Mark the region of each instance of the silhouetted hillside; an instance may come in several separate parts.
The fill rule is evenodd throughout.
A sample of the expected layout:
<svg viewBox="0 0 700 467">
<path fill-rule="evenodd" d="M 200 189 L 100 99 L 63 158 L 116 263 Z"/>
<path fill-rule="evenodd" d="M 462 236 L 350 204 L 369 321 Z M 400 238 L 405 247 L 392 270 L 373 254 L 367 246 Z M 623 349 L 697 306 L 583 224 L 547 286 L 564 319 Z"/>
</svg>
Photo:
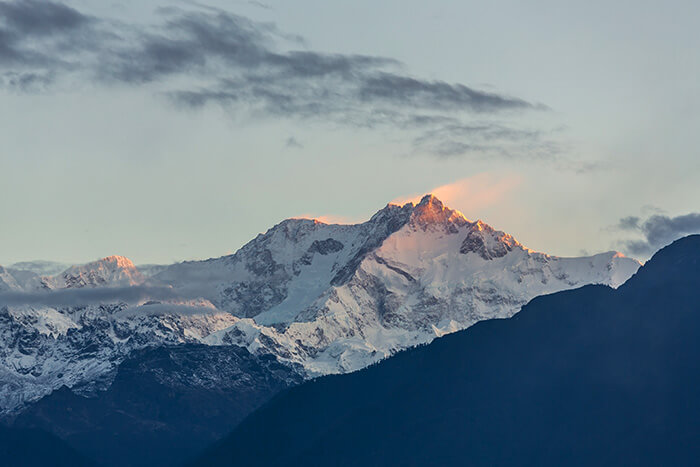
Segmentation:
<svg viewBox="0 0 700 467">
<path fill-rule="evenodd" d="M 635 276 L 617 290 L 602 286 L 590 286 L 537 298 L 511 319 L 484 321 L 462 332 L 439 339 L 432 344 L 406 352 L 355 374 L 326 377 L 284 392 L 246 419 L 238 428 L 199 459 L 198 465 L 551 465 L 693 465 L 700 457 L 700 236 L 685 237 L 657 253 Z"/>
<path fill-rule="evenodd" d="M 40 400 L 20 415 L 15 422 L 16 426 L 35 427 L 54 433 L 67 441 L 70 445 L 106 466 L 169 466 L 179 464 L 231 430 L 247 415 L 282 389 L 301 382 L 301 376 L 288 366 L 280 364 L 273 356 L 253 356 L 246 349 L 235 346 L 209 346 L 189 344 L 138 351 L 121 364 L 113 384 L 107 389 L 90 398 L 80 396 L 65 387 Z"/>
<path fill-rule="evenodd" d="M 7 467 L 43 467 L 47 466 L 64 467 L 84 467 L 96 465 L 75 451 L 66 443 L 53 435 L 39 430 L 8 428 L 0 426 L 0 465 Z"/>
</svg>

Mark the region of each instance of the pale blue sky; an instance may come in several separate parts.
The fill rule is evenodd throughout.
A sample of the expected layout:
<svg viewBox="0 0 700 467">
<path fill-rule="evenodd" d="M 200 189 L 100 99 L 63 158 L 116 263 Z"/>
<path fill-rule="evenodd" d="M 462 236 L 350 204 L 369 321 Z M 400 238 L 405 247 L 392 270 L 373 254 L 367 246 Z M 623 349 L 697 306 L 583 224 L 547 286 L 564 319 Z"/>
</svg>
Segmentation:
<svg viewBox="0 0 700 467">
<path fill-rule="evenodd" d="M 77 40 L 38 34 L 25 23 L 21 33 L 35 34 L 24 43 L 6 16 L 0 27 L 15 33 L 9 46 L 50 54 L 72 65 L 0 58 L 0 165 L 0 265 L 33 258 L 77 262 L 120 253 L 141 264 L 225 255 L 284 218 L 302 215 L 326 215 L 350 221 L 365 219 L 389 202 L 455 183 L 462 188 L 447 204 L 509 233 L 532 248 L 563 256 L 627 247 L 620 241 L 645 232 L 614 229 L 622 217 L 639 216 L 641 221 L 659 211 L 671 216 L 700 212 L 700 113 L 700 33 L 696 26 L 700 5 L 694 2 L 572 2 L 266 1 L 267 9 L 246 1 L 205 2 L 251 21 L 251 31 L 275 31 L 263 47 L 288 59 L 290 49 L 348 58 L 356 54 L 399 60 L 387 70 L 401 79 L 413 79 L 430 88 L 424 100 L 408 103 L 384 89 L 361 101 L 352 94 L 358 76 L 375 72 L 355 63 L 336 81 L 309 80 L 294 74 L 294 89 L 280 79 L 262 90 L 298 92 L 319 88 L 332 94 L 318 101 L 322 108 L 316 116 L 260 107 L 269 101 L 247 100 L 192 107 L 172 100 L 172 91 L 224 91 L 209 75 L 223 78 L 246 72 L 240 61 L 233 65 L 218 63 L 198 71 L 195 63 L 148 80 L 95 78 L 98 73 L 133 72 L 148 64 L 128 56 L 110 68 L 112 50 L 124 44 L 106 39 L 106 32 L 115 32 L 137 42 L 157 33 L 172 38 L 163 21 L 194 12 L 213 12 L 191 3 L 119 2 L 97 6 L 87 1 L 66 3 L 96 23 L 102 45 L 75 51 Z M 508 100 L 502 108 L 453 108 L 434 82 L 457 85 Z M 454 133 L 455 125 L 411 126 L 396 121 L 413 114 L 456 119 L 461 127 L 501 129 L 504 133 Z M 52 72 L 52 82 L 22 87 L 15 81 L 20 72 Z M 374 121 L 378 109 L 397 113 Z M 180 8 L 176 13 L 157 10 L 168 5 Z"/>
</svg>

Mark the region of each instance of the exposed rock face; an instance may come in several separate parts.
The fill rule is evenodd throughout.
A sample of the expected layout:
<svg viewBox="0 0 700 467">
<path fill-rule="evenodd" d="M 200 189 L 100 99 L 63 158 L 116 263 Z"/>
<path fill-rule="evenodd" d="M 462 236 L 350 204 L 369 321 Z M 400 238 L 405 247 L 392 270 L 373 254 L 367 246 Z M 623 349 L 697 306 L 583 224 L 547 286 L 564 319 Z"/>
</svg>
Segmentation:
<svg viewBox="0 0 700 467">
<path fill-rule="evenodd" d="M 489 260 L 502 257 L 517 247 L 523 247 L 513 237 L 503 232 L 497 231 L 478 220 L 471 228 L 461 245 L 459 252 L 465 254 L 472 252 L 478 254 L 483 260 Z"/>
<path fill-rule="evenodd" d="M 444 233 L 455 234 L 459 232 L 459 229 L 470 222 L 458 211 L 445 207 L 441 201 L 432 195 L 427 195 L 417 204 L 412 213 L 410 220 L 410 225 L 414 228 L 419 228 L 423 230 L 437 230 L 444 229 Z"/>
<path fill-rule="evenodd" d="M 317 253 L 325 255 L 338 252 L 344 248 L 344 245 L 340 242 L 331 238 L 322 241 L 316 240 L 311 244 L 308 251 L 311 253 Z"/>
</svg>

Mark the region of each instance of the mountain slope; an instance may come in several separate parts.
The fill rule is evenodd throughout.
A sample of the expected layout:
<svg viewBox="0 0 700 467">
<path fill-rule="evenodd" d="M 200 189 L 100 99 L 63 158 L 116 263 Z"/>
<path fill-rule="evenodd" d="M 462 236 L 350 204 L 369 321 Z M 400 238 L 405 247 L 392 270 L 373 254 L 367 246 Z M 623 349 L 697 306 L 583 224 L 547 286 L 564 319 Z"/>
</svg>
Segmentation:
<svg viewBox="0 0 700 467">
<path fill-rule="evenodd" d="M 248 418 L 234 432 L 199 459 L 199 465 L 694 465 L 700 452 L 700 236 L 690 236 L 658 252 L 634 277 L 616 291 L 604 286 L 588 286 L 535 299 L 511 319 L 480 322 L 465 331 L 438 340 L 430 345 L 410 350 L 358 373 L 321 378 L 283 393 Z"/>
<path fill-rule="evenodd" d="M 0 292 L 5 292 L 10 291 L 17 290 L 21 288 L 16 279 L 10 270 L 3 268 L 5 267 L 0 266 Z"/>
<path fill-rule="evenodd" d="M 214 331 L 225 329 L 235 322 L 235 318 L 228 313 L 217 311 L 211 307 L 201 306 L 182 312 L 181 307 L 147 304 L 132 310 L 124 303 L 55 308 L 47 307 L 17 306 L 0 307 L 0 383 L 0 406 L 7 414 L 22 408 L 29 403 L 63 386 L 68 386 L 83 394 L 92 394 L 109 386 L 120 362 L 132 352 L 143 348 L 200 342 Z"/>
<path fill-rule="evenodd" d="M 53 261 L 36 260 L 38 261 L 25 261 L 12 264 L 7 268 L 16 271 L 22 271 L 31 272 L 40 276 L 50 276 L 58 274 L 66 270 L 71 265 Z"/>
<path fill-rule="evenodd" d="M 64 387 L 29 407 L 15 421 L 15 426 L 39 428 L 57 434 L 81 452 L 105 466 L 138 466 L 177 465 L 231 430 L 248 414 L 281 390 L 300 383 L 303 377 L 293 369 L 278 363 L 274 357 L 258 357 L 239 347 L 233 346 L 212 347 L 194 344 L 139 350 L 119 365 L 115 379 L 109 388 L 91 397 L 83 397 Z"/>
<path fill-rule="evenodd" d="M 86 467 L 96 465 L 68 446 L 65 442 L 50 434 L 39 430 L 8 428 L 0 425 L 0 459 L 4 467 L 43 467 L 49 465 L 59 467 Z"/>
<path fill-rule="evenodd" d="M 141 285 L 146 279 L 129 259 L 125 257 L 116 255 L 100 259 L 100 260 L 82 265 L 71 266 L 60 274 L 46 279 L 51 288 L 71 288 L 94 287 L 104 286 L 111 287 L 119 287 Z"/>
</svg>

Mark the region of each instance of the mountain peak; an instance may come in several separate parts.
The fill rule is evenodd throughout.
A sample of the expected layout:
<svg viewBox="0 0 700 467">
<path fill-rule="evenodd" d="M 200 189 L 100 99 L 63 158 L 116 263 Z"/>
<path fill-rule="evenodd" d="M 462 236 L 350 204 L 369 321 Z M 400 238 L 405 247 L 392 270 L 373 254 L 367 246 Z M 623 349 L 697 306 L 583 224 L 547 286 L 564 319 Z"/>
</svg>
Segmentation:
<svg viewBox="0 0 700 467">
<path fill-rule="evenodd" d="M 439 225 L 454 225 L 461 226 L 469 222 L 463 214 L 457 210 L 453 210 L 445 206 L 437 197 L 432 194 L 426 194 L 415 207 L 412 214 L 412 222 L 418 225 L 425 226 L 438 224 Z"/>
<path fill-rule="evenodd" d="M 97 262 L 112 265 L 117 268 L 128 269 L 135 269 L 134 263 L 128 258 L 123 256 L 115 255 L 110 255 L 112 256 L 104 257 Z"/>
<path fill-rule="evenodd" d="M 693 234 L 679 239 L 659 250 L 641 267 L 635 276 L 622 287 L 626 288 L 635 287 L 634 284 L 647 283 L 649 287 L 659 287 L 662 282 L 658 279 L 662 277 L 665 283 L 686 283 L 688 287 L 695 287 L 698 283 L 688 282 L 688 277 L 696 277 L 700 272 L 700 234 Z"/>
<path fill-rule="evenodd" d="M 441 210 L 445 208 L 443 203 L 436 196 L 430 193 L 423 196 L 421 200 L 416 207 L 426 206 L 430 206 Z"/>
<path fill-rule="evenodd" d="M 112 255 L 86 264 L 73 266 L 64 271 L 59 277 L 57 284 L 60 287 L 64 287 L 73 288 L 77 287 L 114 286 L 131 286 L 143 283 L 145 279 L 137 269 L 132 261 L 124 256 Z"/>
</svg>

